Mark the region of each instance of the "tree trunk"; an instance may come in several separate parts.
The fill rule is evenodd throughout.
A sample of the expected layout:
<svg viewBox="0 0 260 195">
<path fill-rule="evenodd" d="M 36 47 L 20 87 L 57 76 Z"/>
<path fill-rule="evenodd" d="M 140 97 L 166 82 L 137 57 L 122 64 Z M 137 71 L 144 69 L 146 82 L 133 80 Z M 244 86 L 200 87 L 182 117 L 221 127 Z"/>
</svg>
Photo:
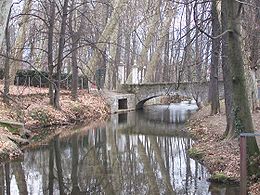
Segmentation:
<svg viewBox="0 0 260 195">
<path fill-rule="evenodd" d="M 165 46 L 164 53 L 163 69 L 162 83 L 163 82 L 169 82 L 170 80 L 170 71 L 169 73 L 170 68 L 169 65 L 170 67 L 169 60 L 169 56 L 170 50 L 169 48 L 170 44 L 169 46 L 170 36 L 169 38 L 170 34 L 170 29 L 168 29 L 168 32 L 166 36 Z"/>
<path fill-rule="evenodd" d="M 84 4 L 84 0 L 82 2 L 84 5 L 83 4 L 83 8 L 80 12 L 81 16 L 79 25 L 78 29 L 76 23 L 73 27 L 73 20 L 76 20 L 76 17 L 73 16 L 78 14 L 73 14 L 74 5 L 74 1 L 71 2 L 70 14 L 69 21 L 69 29 L 72 41 L 72 49 L 71 47 L 72 53 L 71 57 L 72 71 L 72 78 L 71 91 L 71 95 L 73 100 L 76 100 L 78 96 L 78 59 L 77 61 L 78 53 L 78 49 L 81 33 L 82 35 L 82 31 L 85 25 L 85 18 L 81 13 L 84 13 L 87 9 L 87 8 L 86 4 Z"/>
<path fill-rule="evenodd" d="M 128 76 L 129 76 L 131 68 L 130 56 L 131 42 L 131 34 L 130 32 L 126 32 L 125 35 L 125 50 L 126 48 L 125 55 L 125 66 L 126 64 L 125 72 L 125 81 Z"/>
<path fill-rule="evenodd" d="M 12 2 L 12 0 L 1 0 L 0 3 L 0 12 L 1 10 L 0 15 L 0 45 L 2 45 L 2 42 L 4 38 L 5 34 L 6 24 L 8 16 Z"/>
<path fill-rule="evenodd" d="M 10 12 L 9 12 L 7 24 L 5 31 L 6 48 L 6 57 L 4 63 L 4 88 L 3 101 L 8 104 L 9 102 L 9 97 L 8 99 L 9 94 L 10 82 L 10 61 L 9 57 L 11 48 L 10 47 L 10 33 L 9 26 Z"/>
<path fill-rule="evenodd" d="M 116 43 L 117 45 L 116 49 L 115 62 L 115 68 L 113 78 L 113 87 L 114 89 L 118 89 L 118 85 L 121 81 L 119 77 L 119 68 L 121 60 L 121 49 L 123 49 L 119 46 L 122 45 L 122 28 L 121 30 L 122 26 L 120 22 L 119 21 L 118 28 L 117 39 Z"/>
<path fill-rule="evenodd" d="M 227 46 L 228 62 L 230 66 L 231 70 L 233 93 L 234 122 L 235 128 L 235 132 L 237 135 L 241 133 L 254 133 L 253 121 L 252 120 L 246 88 L 244 68 L 244 65 L 242 56 L 239 30 L 239 26 L 240 18 L 239 19 L 240 11 L 240 7 L 243 4 L 238 3 L 234 0 L 229 0 L 226 5 L 227 5 L 226 9 L 227 17 L 227 29 L 231 29 L 230 30 L 227 35 L 227 41 L 228 45 Z M 257 152 L 259 155 L 259 150 L 256 141 L 255 137 L 249 137 L 247 143 L 247 150 L 249 157 L 254 156 Z M 249 171 L 251 175 L 256 169 L 254 167 L 250 166 Z"/>
<path fill-rule="evenodd" d="M 62 17 L 60 33 L 59 42 L 58 52 L 57 67 L 57 74 L 55 91 L 54 96 L 54 107 L 57 109 L 61 109 L 60 106 L 60 90 L 61 74 L 61 70 L 63 62 L 63 53 L 65 45 L 65 36 L 66 26 L 68 7 L 68 1 L 70 0 L 64 0 L 64 4 L 62 10 Z"/>
<path fill-rule="evenodd" d="M 228 63 L 228 46 L 227 37 L 228 37 L 227 33 L 222 36 L 222 54 L 221 52 L 222 64 L 223 74 L 224 86 L 225 106 L 226 119 L 227 123 L 226 130 L 224 134 L 225 137 L 230 138 L 234 137 L 235 133 L 234 121 L 233 96 L 232 77 L 231 72 L 231 68 Z M 227 1 L 222 1 L 221 4 L 221 20 L 222 32 L 226 31 L 228 29 L 227 24 Z"/>
<path fill-rule="evenodd" d="M 210 79 L 209 96 L 209 100 L 211 104 L 211 113 L 212 115 L 217 114 L 220 110 L 219 96 L 218 79 L 218 68 L 219 64 L 220 44 L 220 38 L 212 39 L 211 63 L 210 68 Z M 218 18 L 217 7 L 217 1 L 213 0 L 212 5 L 211 15 L 212 17 L 212 36 L 215 37 L 219 35 L 220 33 L 220 23 Z"/>
<path fill-rule="evenodd" d="M 185 5 L 186 11 L 186 44 L 184 50 L 184 62 L 183 60 L 184 65 L 183 65 L 184 67 L 183 72 L 184 70 L 184 74 L 187 73 L 185 74 L 187 75 L 183 75 L 185 80 L 185 76 L 186 77 L 188 82 L 192 82 L 192 55 L 191 38 L 191 5 L 190 5 L 188 0 L 185 0 L 186 6 Z M 187 72 L 185 71 L 186 69 L 187 71 Z"/>
<path fill-rule="evenodd" d="M 53 107 L 54 105 L 54 91 L 55 85 L 53 77 L 54 68 L 53 59 L 53 38 L 54 34 L 55 16 L 55 0 L 52 0 L 49 6 L 49 14 L 50 14 L 49 18 L 48 35 L 48 70 L 49 88 L 49 97 L 50 103 Z"/>
<path fill-rule="evenodd" d="M 71 95 L 73 100 L 76 100 L 78 95 L 78 70 L 77 59 L 78 53 L 77 49 L 79 40 L 79 37 L 73 34 L 72 37 L 72 54 L 71 58 L 72 68 L 72 78 L 71 91 Z"/>
<path fill-rule="evenodd" d="M 110 40 L 111 44 L 109 46 L 109 61 L 106 67 L 105 84 L 105 88 L 109 90 L 111 90 L 116 86 L 112 84 L 117 81 L 113 81 L 113 78 L 114 80 L 116 76 L 115 75 L 117 71 L 116 66 L 116 61 L 115 63 L 117 48 L 117 40 L 119 29 L 117 24 L 114 30 L 110 36 Z"/>
</svg>

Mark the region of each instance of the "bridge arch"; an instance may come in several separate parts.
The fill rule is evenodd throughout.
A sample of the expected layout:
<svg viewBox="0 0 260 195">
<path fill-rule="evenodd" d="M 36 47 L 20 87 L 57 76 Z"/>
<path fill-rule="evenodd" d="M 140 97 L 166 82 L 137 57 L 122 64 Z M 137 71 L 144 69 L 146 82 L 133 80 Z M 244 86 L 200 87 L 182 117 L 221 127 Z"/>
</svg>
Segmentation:
<svg viewBox="0 0 260 195">
<path fill-rule="evenodd" d="M 145 102 L 149 100 L 157 97 L 161 96 L 163 95 L 157 95 L 159 96 L 155 96 L 149 97 L 138 102 L 136 102 L 136 109 L 142 109 L 144 105 Z"/>
<path fill-rule="evenodd" d="M 120 93 L 128 93 L 135 94 L 136 109 L 141 109 L 146 101 L 156 97 L 162 96 L 164 95 L 177 93 L 182 96 L 192 97 L 197 96 L 198 99 L 203 102 L 208 100 L 208 87 L 209 83 L 208 82 L 190 83 L 186 82 L 186 83 L 156 83 L 134 84 L 125 84 L 121 85 Z M 224 93 L 224 89 L 223 82 L 219 81 L 220 98 L 221 97 L 223 97 Z"/>
</svg>

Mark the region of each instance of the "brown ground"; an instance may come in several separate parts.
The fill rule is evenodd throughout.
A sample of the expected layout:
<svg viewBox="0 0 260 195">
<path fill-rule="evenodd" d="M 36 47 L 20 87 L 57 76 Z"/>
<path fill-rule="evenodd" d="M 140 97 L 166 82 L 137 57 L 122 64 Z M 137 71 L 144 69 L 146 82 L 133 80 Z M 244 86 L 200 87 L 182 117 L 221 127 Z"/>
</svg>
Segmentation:
<svg viewBox="0 0 260 195">
<path fill-rule="evenodd" d="M 224 112 L 224 107 L 222 104 L 221 112 L 220 114 L 212 116 L 209 115 L 210 111 L 210 106 L 205 107 L 199 111 L 194 115 L 190 121 L 188 130 L 189 130 L 196 140 L 193 146 L 195 150 L 200 152 L 204 155 L 201 160 L 213 175 L 219 173 L 220 173 L 226 176 L 232 181 L 239 182 L 240 178 L 240 174 L 239 159 L 240 161 L 239 152 L 239 148 L 238 139 L 232 140 L 226 140 L 222 138 L 226 126 L 226 122 Z M 260 182 L 250 186 L 250 194 L 259 195 L 260 193 Z M 255 123 L 255 128 L 260 130 L 260 113 L 258 112 L 253 114 L 253 119 Z"/>
<path fill-rule="evenodd" d="M 31 136 L 36 137 L 43 132 L 39 130 L 43 127 L 67 125 L 71 125 L 83 121 L 89 125 L 98 121 L 105 120 L 109 113 L 108 105 L 105 102 L 102 96 L 96 91 L 88 94 L 86 91 L 79 91 L 79 97 L 77 101 L 73 101 L 71 100 L 69 91 L 62 91 L 60 104 L 61 106 L 61 110 L 55 110 L 49 105 L 48 90 L 31 87 L 32 88 L 15 87 L 11 87 L 11 98 L 15 101 L 10 101 L 10 105 L 3 104 L 2 97 L 0 99 L 0 120 L 17 121 L 25 123 L 25 128 L 31 130 Z M 0 159 L 11 159 L 15 158 L 21 154 L 19 144 L 15 143 L 12 138 L 20 140 L 20 136 L 16 133 L 11 133 L 6 127 L 0 127 Z M 47 132 L 48 136 L 51 132 Z"/>
</svg>

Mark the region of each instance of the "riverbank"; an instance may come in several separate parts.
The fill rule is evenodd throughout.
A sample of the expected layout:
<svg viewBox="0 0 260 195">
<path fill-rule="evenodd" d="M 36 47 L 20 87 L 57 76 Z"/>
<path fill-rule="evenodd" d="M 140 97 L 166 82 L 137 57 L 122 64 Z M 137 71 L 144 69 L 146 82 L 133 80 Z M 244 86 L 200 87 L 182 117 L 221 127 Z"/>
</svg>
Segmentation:
<svg viewBox="0 0 260 195">
<path fill-rule="evenodd" d="M 96 91 L 89 93 L 83 90 L 79 92 L 79 96 L 77 101 L 71 101 L 70 91 L 62 91 L 60 102 L 61 110 L 56 110 L 49 105 L 49 101 L 48 94 L 44 91 L 41 93 L 26 93 L 21 95 L 11 94 L 12 101 L 10 101 L 10 105 L 4 104 L 2 98 L 0 98 L 0 121 L 18 121 L 23 122 L 26 130 L 30 130 L 26 133 L 32 138 L 39 137 L 34 140 L 40 141 L 41 137 L 44 138 L 44 134 L 46 135 L 55 134 L 54 130 L 46 131 L 46 127 L 71 126 L 84 121 L 84 124 L 90 125 L 96 121 L 101 121 L 106 119 L 109 114 L 109 109 L 103 97 Z M 19 132 L 2 125 L 0 128 L 0 160 L 14 159 L 22 155 L 21 146 L 26 143 L 26 139 L 22 139 L 21 136 L 24 132 Z M 45 132 L 41 131 L 44 129 Z"/>
<path fill-rule="evenodd" d="M 239 183 L 240 177 L 240 163 L 239 165 L 240 158 L 239 147 L 239 143 L 238 139 L 231 140 L 227 140 L 223 139 L 223 135 L 226 127 L 226 120 L 224 112 L 224 106 L 222 102 L 221 111 L 219 114 L 212 116 L 209 115 L 210 111 L 210 106 L 207 106 L 198 111 L 189 121 L 189 125 L 187 129 L 195 139 L 195 143 L 190 151 L 190 156 L 198 157 L 203 164 L 207 167 L 209 171 L 212 175 L 212 180 L 223 182 Z M 258 183 L 250 184 L 250 194 L 256 195 L 260 193 L 260 183 L 258 179 Z M 256 111 L 253 115 L 254 124 L 256 129 L 260 129 L 260 113 Z"/>
</svg>

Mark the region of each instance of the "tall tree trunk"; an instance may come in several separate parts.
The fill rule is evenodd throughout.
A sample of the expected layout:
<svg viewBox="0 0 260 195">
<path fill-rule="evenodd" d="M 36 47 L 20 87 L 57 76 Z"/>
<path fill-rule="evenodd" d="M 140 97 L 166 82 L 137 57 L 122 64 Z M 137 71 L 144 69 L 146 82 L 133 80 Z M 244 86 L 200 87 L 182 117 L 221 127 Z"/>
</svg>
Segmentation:
<svg viewBox="0 0 260 195">
<path fill-rule="evenodd" d="M 220 38 L 217 38 L 212 40 L 211 60 L 210 71 L 210 76 L 209 95 L 209 100 L 211 104 L 211 113 L 212 115 L 217 114 L 220 110 L 219 96 L 218 79 L 219 56 L 220 54 Z M 220 23 L 218 18 L 217 7 L 217 0 L 213 0 L 212 3 L 211 13 L 212 21 L 212 36 L 215 37 L 219 35 L 220 33 Z"/>
<path fill-rule="evenodd" d="M 5 34 L 6 24 L 8 16 L 12 2 L 12 0 L 1 0 L 0 3 L 0 45 L 2 45 L 2 42 L 4 38 Z"/>
<path fill-rule="evenodd" d="M 170 71 L 169 73 L 170 68 L 169 65 L 170 67 L 169 60 L 170 56 L 169 55 L 170 51 L 169 47 L 170 45 L 169 40 L 170 42 L 170 36 L 169 38 L 170 34 L 170 29 L 168 29 L 168 33 L 166 35 L 165 47 L 164 52 L 163 70 L 163 74 L 162 79 L 163 82 L 169 82 L 170 80 Z"/>
<path fill-rule="evenodd" d="M 9 97 L 8 99 L 9 94 L 10 82 L 10 61 L 9 57 L 10 53 L 10 34 L 9 25 L 10 13 L 9 11 L 8 19 L 5 31 L 6 48 L 6 57 L 4 63 L 4 88 L 3 101 L 8 104 L 9 102 Z"/>
<path fill-rule="evenodd" d="M 81 34 L 85 24 L 85 18 L 81 13 L 80 20 L 80 21 L 78 29 L 76 23 L 73 27 L 73 20 L 76 20 L 76 18 L 73 13 L 74 8 L 73 4 L 75 3 L 72 0 L 70 10 L 69 25 L 69 29 L 72 41 L 72 49 L 71 47 L 72 53 L 71 57 L 72 71 L 72 78 L 71 91 L 71 95 L 73 100 L 76 100 L 78 96 L 78 59 L 77 61 L 78 53 L 78 48 Z M 86 2 L 84 5 L 84 0 L 82 0 L 83 5 L 83 9 L 80 12 L 84 13 L 87 9 Z"/>
<path fill-rule="evenodd" d="M 235 133 L 234 117 L 233 100 L 233 91 L 232 82 L 231 67 L 229 66 L 228 59 L 228 40 L 227 38 L 228 36 L 226 32 L 222 37 L 222 51 L 221 55 L 222 63 L 223 76 L 224 84 L 225 107 L 226 119 L 227 123 L 226 130 L 224 134 L 225 137 L 230 138 L 234 137 Z M 222 32 L 226 31 L 228 29 L 227 22 L 227 1 L 222 1 L 221 4 L 221 24 Z"/>
<path fill-rule="evenodd" d="M 48 70 L 49 88 L 49 97 L 50 103 L 53 107 L 54 105 L 54 91 L 55 85 L 53 77 L 54 70 L 53 51 L 53 38 L 54 34 L 55 13 L 55 9 L 56 5 L 55 4 L 55 0 L 53 0 L 50 2 L 49 9 L 49 14 L 50 14 L 49 18 L 48 35 Z"/>
<path fill-rule="evenodd" d="M 131 68 L 130 56 L 131 42 L 131 34 L 130 32 L 126 32 L 125 35 L 125 50 L 126 48 L 125 55 L 125 62 L 126 66 L 125 71 L 125 81 L 128 76 L 129 76 Z"/>
<path fill-rule="evenodd" d="M 113 73 L 114 73 L 113 76 L 113 88 L 115 89 L 119 88 L 118 87 L 119 82 L 122 82 L 118 80 L 120 79 L 119 76 L 119 69 L 121 58 L 121 49 L 123 49 L 119 46 L 122 45 L 122 28 L 121 30 L 122 26 L 120 22 L 119 21 L 118 28 L 117 39 L 116 43 L 117 45 L 116 49 L 115 62 L 115 69 Z"/>
<path fill-rule="evenodd" d="M 57 74 L 55 91 L 54 96 L 54 106 L 56 109 L 60 109 L 60 90 L 61 74 L 61 70 L 63 62 L 63 53 L 65 45 L 65 38 L 66 26 L 68 7 L 68 1 L 70 0 L 64 0 L 64 3 L 62 9 L 62 17 L 60 33 L 59 42 L 58 52 L 57 67 Z"/>
<path fill-rule="evenodd" d="M 252 120 L 246 88 L 244 68 L 244 65 L 242 56 L 239 30 L 240 14 L 240 9 L 242 5 L 234 0 L 229 0 L 226 5 L 227 5 L 226 9 L 227 17 L 227 27 L 230 31 L 228 32 L 227 41 L 228 45 L 227 46 L 228 62 L 230 66 L 232 75 L 233 97 L 234 118 L 235 132 L 236 134 L 243 133 L 254 133 L 253 121 Z M 249 137 L 247 143 L 247 150 L 249 157 L 254 156 L 257 152 L 259 155 L 259 150 L 256 141 L 255 137 Z M 250 166 L 250 174 L 257 170 L 254 166 Z"/>
<path fill-rule="evenodd" d="M 114 30 L 110 36 L 110 40 L 111 44 L 110 43 L 109 50 L 110 58 L 108 63 L 106 67 L 105 84 L 105 88 L 109 90 L 115 88 L 115 85 L 113 85 L 115 81 L 117 74 L 118 71 L 117 70 L 116 63 L 115 58 L 116 60 L 117 44 L 117 39 L 119 30 L 117 24 Z"/>
<path fill-rule="evenodd" d="M 185 0 L 186 6 L 185 4 L 186 14 L 186 44 L 184 50 L 184 62 L 183 60 L 184 66 L 183 64 L 184 68 L 183 71 L 187 74 L 182 76 L 186 76 L 188 82 L 192 82 L 192 55 L 191 38 L 191 6 L 188 0 Z M 184 71 L 187 70 L 187 72 Z"/>
<path fill-rule="evenodd" d="M 77 49 L 79 40 L 79 37 L 77 35 L 73 34 L 72 37 L 72 54 L 71 58 L 72 68 L 72 78 L 71 91 L 71 95 L 73 100 L 76 100 L 78 95 L 78 70 L 77 59 L 78 53 Z"/>
</svg>

